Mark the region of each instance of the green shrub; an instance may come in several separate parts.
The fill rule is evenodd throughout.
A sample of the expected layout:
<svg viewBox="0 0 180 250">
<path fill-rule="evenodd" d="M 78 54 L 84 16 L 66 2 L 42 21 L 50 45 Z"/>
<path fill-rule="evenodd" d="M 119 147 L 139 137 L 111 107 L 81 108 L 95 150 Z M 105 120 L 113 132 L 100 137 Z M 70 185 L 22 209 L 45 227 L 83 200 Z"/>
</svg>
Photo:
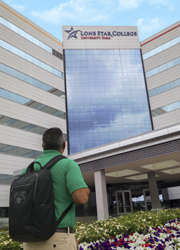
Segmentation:
<svg viewBox="0 0 180 250">
<path fill-rule="evenodd" d="M 163 225 L 169 221 L 180 217 L 180 209 L 163 209 L 156 212 L 151 211 L 145 212 L 143 211 L 139 211 L 135 213 L 131 213 L 127 215 L 123 215 L 117 218 L 110 218 L 107 220 L 101 220 L 95 221 L 90 224 L 85 223 L 85 224 L 77 222 L 74 227 L 74 231 L 79 242 L 86 242 L 88 243 L 98 240 L 105 240 L 106 237 L 110 238 L 112 235 L 113 237 L 123 233 L 128 235 L 135 232 L 139 233 L 145 231 L 147 227 L 155 227 Z"/>
<path fill-rule="evenodd" d="M 180 209 L 165 209 L 155 212 L 151 211 L 145 212 L 141 211 L 134 213 L 129 213 L 131 214 L 121 216 L 117 218 L 111 218 L 111 217 L 107 220 L 101 220 L 95 221 L 90 224 L 77 222 L 74 228 L 74 232 L 79 242 L 93 242 L 97 240 L 105 240 L 108 236 L 108 238 L 116 236 L 123 233 L 128 235 L 135 232 L 141 232 L 145 231 L 147 227 L 157 227 L 163 225 L 169 221 L 180 217 Z M 0 250 L 22 250 L 23 248 L 22 243 L 16 242 L 10 239 L 8 231 L 2 230 L 0 233 Z"/>
<path fill-rule="evenodd" d="M 10 239 L 9 234 L 9 232 L 7 231 L 1 231 L 0 234 L 0 249 L 3 250 L 22 250 L 23 248 L 23 247 L 22 243 L 16 242 L 11 240 L 13 239 Z"/>
</svg>

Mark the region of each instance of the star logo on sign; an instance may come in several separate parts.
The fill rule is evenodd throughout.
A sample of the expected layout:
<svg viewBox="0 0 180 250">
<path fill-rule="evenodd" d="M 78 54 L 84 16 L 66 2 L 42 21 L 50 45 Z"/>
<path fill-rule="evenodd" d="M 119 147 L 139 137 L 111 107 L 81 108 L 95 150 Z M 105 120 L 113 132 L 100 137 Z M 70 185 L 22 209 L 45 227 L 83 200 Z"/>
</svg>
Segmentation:
<svg viewBox="0 0 180 250">
<path fill-rule="evenodd" d="M 75 32 L 72 26 L 70 30 L 65 30 L 65 32 L 69 33 L 69 35 L 67 39 L 68 41 L 68 39 L 73 37 L 77 39 L 77 33 L 81 30 L 76 30 Z"/>
</svg>

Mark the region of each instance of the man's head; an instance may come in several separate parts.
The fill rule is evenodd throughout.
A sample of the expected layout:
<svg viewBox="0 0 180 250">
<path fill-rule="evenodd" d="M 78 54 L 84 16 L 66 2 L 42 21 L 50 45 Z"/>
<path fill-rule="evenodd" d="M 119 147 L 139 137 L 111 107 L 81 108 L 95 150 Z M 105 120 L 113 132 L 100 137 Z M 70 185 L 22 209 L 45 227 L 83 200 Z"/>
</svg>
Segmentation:
<svg viewBox="0 0 180 250">
<path fill-rule="evenodd" d="M 43 135 L 42 142 L 43 140 L 42 146 L 44 150 L 53 150 L 62 151 L 61 154 L 64 151 L 65 147 L 65 142 L 63 134 L 61 130 L 61 129 L 55 127 L 46 130 Z"/>
</svg>

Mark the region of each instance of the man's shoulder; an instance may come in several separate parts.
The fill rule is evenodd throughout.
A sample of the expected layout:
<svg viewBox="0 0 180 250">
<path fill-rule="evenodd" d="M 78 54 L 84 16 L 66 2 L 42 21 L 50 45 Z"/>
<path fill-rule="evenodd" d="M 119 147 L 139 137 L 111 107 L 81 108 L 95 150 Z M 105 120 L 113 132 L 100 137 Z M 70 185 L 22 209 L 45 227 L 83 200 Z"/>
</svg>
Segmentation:
<svg viewBox="0 0 180 250">
<path fill-rule="evenodd" d="M 57 162 L 57 164 L 61 164 L 62 162 L 63 165 L 70 166 L 78 166 L 78 164 L 73 160 L 66 157 L 61 160 Z"/>
</svg>

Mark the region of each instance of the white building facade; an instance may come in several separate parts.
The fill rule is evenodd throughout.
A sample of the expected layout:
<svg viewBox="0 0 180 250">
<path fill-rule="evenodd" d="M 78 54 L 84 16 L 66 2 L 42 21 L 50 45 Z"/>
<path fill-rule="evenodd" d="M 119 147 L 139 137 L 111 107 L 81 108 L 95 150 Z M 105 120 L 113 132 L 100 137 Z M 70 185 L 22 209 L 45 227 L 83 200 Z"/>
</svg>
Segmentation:
<svg viewBox="0 0 180 250">
<path fill-rule="evenodd" d="M 47 128 L 56 126 L 61 128 L 67 138 L 66 125 L 65 94 L 64 85 L 63 53 L 62 42 L 57 39 L 44 30 L 1 1 L 0 2 L 0 95 L 0 154 L 0 198 L 1 216 L 7 215 L 7 209 L 9 205 L 9 186 L 13 176 L 13 172 L 26 166 L 42 153 L 42 149 L 41 142 L 42 134 Z"/>
<path fill-rule="evenodd" d="M 180 22 L 177 22 L 169 27 L 141 42 L 142 51 L 148 89 L 151 109 L 153 119 L 154 129 L 157 129 L 170 126 L 175 124 L 179 124 L 180 120 Z"/>
</svg>

